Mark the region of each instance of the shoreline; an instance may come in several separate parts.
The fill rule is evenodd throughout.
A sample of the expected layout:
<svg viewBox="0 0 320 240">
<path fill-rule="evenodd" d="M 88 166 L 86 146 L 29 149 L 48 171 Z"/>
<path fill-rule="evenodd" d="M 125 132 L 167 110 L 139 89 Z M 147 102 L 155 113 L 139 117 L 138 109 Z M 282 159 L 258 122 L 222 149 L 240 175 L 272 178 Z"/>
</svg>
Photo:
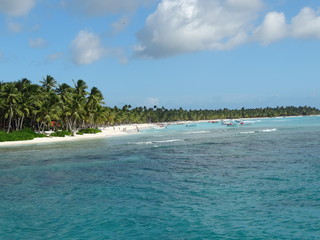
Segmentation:
<svg viewBox="0 0 320 240">
<path fill-rule="evenodd" d="M 139 132 L 148 129 L 163 128 L 163 126 L 179 124 L 183 124 L 198 123 L 211 121 L 213 120 L 200 120 L 198 121 L 183 121 L 160 123 L 153 123 L 133 124 L 113 126 L 102 128 L 100 127 L 101 133 L 70 136 L 60 137 L 54 137 L 36 138 L 32 140 L 12 141 L 0 142 L 0 147 L 13 146 L 18 146 L 36 144 L 45 144 L 65 142 L 86 140 L 104 138 L 123 136 L 128 135 L 135 134 L 139 134 Z M 233 120 L 248 120 L 267 119 L 282 118 L 301 117 L 305 116 L 287 116 L 285 117 L 273 117 L 251 118 L 247 118 L 231 119 Z M 230 119 L 214 119 L 214 121 L 219 121 L 230 120 Z M 310 115 L 312 116 L 316 116 L 320 117 L 320 115 Z"/>
<path fill-rule="evenodd" d="M 127 125 L 122 125 L 111 127 L 100 128 L 101 133 L 70 136 L 60 137 L 53 137 L 35 138 L 32 140 L 12 141 L 0 142 L 0 147 L 13 146 L 18 146 L 36 144 L 45 144 L 76 141 L 95 139 L 114 137 L 127 135 L 136 134 L 146 129 L 150 129 L 160 127 L 156 124 L 129 124 Z"/>
</svg>

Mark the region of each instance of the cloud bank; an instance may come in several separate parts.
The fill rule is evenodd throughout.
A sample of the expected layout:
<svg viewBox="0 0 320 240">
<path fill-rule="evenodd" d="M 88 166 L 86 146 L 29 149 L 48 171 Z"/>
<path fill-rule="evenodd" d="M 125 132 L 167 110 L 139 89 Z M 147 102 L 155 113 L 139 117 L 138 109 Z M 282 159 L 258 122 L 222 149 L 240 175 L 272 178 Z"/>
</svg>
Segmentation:
<svg viewBox="0 0 320 240">
<path fill-rule="evenodd" d="M 278 12 L 270 12 L 266 14 L 262 23 L 257 24 L 257 20 L 263 9 L 265 3 L 261 0 L 212 0 L 208 1 L 198 0 L 163 0 L 159 4 L 155 12 L 148 17 L 142 30 L 136 34 L 138 42 L 135 47 L 135 54 L 140 57 L 153 58 L 158 58 L 167 57 L 190 52 L 209 50 L 227 50 L 252 41 L 258 41 L 263 45 L 267 45 L 285 38 L 305 38 L 320 39 L 320 12 L 306 6 L 289 22 L 284 13 Z"/>
<path fill-rule="evenodd" d="M 268 45 L 272 42 L 279 40 L 286 37 L 288 33 L 288 30 L 286 24 L 286 19 L 284 14 L 282 13 L 275 12 L 271 12 L 266 15 L 264 20 L 262 24 L 255 31 L 254 36 L 256 40 L 260 42 L 264 45 Z"/>
<path fill-rule="evenodd" d="M 35 5 L 36 0 L 1 0 L 0 3 L 0 12 L 13 17 L 19 17 L 27 15 Z"/>
<path fill-rule="evenodd" d="M 308 7 L 305 7 L 299 12 L 297 16 L 293 17 L 290 23 L 288 23 L 284 13 L 275 12 L 271 12 L 266 15 L 264 20 L 262 24 L 256 29 L 254 37 L 259 41 L 266 45 L 278 40 L 286 38 L 307 39 L 320 39 L 320 12 Z"/>
<path fill-rule="evenodd" d="M 156 58 L 179 54 L 180 53 L 207 50 L 226 50 L 242 44 L 247 41 L 248 33 L 252 27 L 252 22 L 257 17 L 258 13 L 262 8 L 263 2 L 259 0 L 228 0 L 224 1 L 216 0 L 207 1 L 199 0 L 163 0 L 158 6 L 155 12 L 148 17 L 144 27 L 137 35 L 139 43 L 136 47 L 137 53 L 141 56 Z"/>
<path fill-rule="evenodd" d="M 304 7 L 297 16 L 292 19 L 292 23 L 288 26 L 290 30 L 290 35 L 291 37 L 300 38 L 305 38 L 320 39 L 320 11 L 316 11 L 308 7 Z"/>
</svg>

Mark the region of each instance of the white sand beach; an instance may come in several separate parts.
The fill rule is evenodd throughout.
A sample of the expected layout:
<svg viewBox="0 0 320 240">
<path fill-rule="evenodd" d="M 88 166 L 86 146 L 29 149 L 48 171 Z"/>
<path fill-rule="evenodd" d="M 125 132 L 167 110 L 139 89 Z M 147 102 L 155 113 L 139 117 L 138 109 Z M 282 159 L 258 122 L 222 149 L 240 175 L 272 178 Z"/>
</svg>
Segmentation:
<svg viewBox="0 0 320 240">
<path fill-rule="evenodd" d="M 87 140 L 91 139 L 104 138 L 119 136 L 122 136 L 130 134 L 138 134 L 142 131 L 146 129 L 156 128 L 160 128 L 160 126 L 156 124 L 131 124 L 129 125 L 123 125 L 111 127 L 100 128 L 101 132 L 102 133 L 92 134 L 88 134 L 71 136 L 59 137 L 54 137 L 36 138 L 32 140 L 18 141 L 16 141 L 0 142 L 0 147 L 3 146 L 15 146 L 31 144 L 36 144 L 51 143 L 71 141 Z"/>
</svg>

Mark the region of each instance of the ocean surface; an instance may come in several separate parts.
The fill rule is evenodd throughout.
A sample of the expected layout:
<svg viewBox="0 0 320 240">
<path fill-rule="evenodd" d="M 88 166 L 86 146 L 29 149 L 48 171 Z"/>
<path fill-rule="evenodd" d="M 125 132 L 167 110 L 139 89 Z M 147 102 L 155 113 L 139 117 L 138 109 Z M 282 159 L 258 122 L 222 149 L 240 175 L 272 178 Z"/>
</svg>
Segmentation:
<svg viewBox="0 0 320 240">
<path fill-rule="evenodd" d="M 103 139 L 13 147 L 0 147 L 0 240 L 75 239 L 102 239 L 180 239 L 270 239 L 307 240 L 320 239 L 320 117 L 294 117 L 289 118 L 257 119 L 237 127 L 228 127 L 219 123 L 199 123 L 195 125 L 172 125 L 162 129 L 150 129 L 135 135 Z"/>
</svg>

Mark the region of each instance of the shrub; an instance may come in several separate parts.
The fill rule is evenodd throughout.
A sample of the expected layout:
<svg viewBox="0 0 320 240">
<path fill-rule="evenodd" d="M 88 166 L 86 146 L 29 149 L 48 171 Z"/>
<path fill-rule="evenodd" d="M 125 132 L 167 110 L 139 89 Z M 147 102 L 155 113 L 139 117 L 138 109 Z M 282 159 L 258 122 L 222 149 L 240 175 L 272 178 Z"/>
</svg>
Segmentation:
<svg viewBox="0 0 320 240">
<path fill-rule="evenodd" d="M 36 133 L 35 136 L 37 138 L 43 138 L 48 136 L 45 134 L 40 133 Z"/>
<path fill-rule="evenodd" d="M 27 132 L 25 132 L 22 130 L 20 131 L 13 132 L 9 134 L 8 134 L 11 138 L 10 142 L 11 141 L 16 141 L 27 140 L 31 140 L 35 138 L 35 135 L 31 133 Z"/>
<path fill-rule="evenodd" d="M 0 131 L 0 142 L 2 142 L 6 141 L 6 133 L 4 131 Z"/>
<path fill-rule="evenodd" d="M 17 132 L 23 132 L 28 133 L 34 135 L 38 134 L 36 133 L 30 128 L 25 128 Z"/>
<path fill-rule="evenodd" d="M 86 129 L 82 129 L 78 131 L 78 133 L 89 134 L 93 134 L 101 132 L 101 130 L 92 128 L 88 128 Z"/>
<path fill-rule="evenodd" d="M 34 131 L 33 133 L 29 131 L 19 130 L 21 131 L 16 131 L 11 133 L 7 133 L 2 131 L 0 133 L 0 142 L 9 141 L 18 141 L 27 140 L 31 140 L 35 138 L 35 135 Z"/>
<path fill-rule="evenodd" d="M 55 132 L 51 134 L 50 135 L 50 136 L 57 137 L 65 137 L 67 134 L 67 136 L 71 136 L 73 134 L 69 131 L 59 131 Z"/>
</svg>

